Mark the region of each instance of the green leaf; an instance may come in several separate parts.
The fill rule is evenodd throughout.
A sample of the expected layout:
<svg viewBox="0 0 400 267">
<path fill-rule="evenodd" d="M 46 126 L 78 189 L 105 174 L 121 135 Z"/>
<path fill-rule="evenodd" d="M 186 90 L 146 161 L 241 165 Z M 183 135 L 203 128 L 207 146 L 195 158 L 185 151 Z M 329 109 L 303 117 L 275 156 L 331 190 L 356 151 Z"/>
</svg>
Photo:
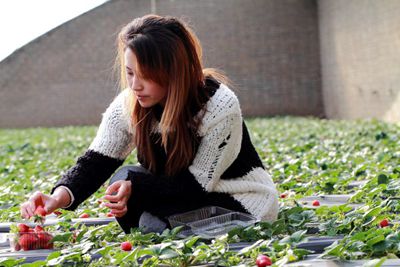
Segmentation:
<svg viewBox="0 0 400 267">
<path fill-rule="evenodd" d="M 61 253 L 60 251 L 55 251 L 51 253 L 47 256 L 46 260 L 48 261 L 58 257 L 62 254 Z"/>
<path fill-rule="evenodd" d="M 341 254 L 341 253 L 343 249 L 344 248 L 343 243 L 339 242 L 340 241 L 336 241 L 332 244 L 326 248 L 325 247 L 325 251 L 322 256 L 327 255 L 335 256 L 340 258 Z"/>
<path fill-rule="evenodd" d="M 163 250 L 160 256 L 159 255 L 159 259 L 163 260 L 175 258 L 178 256 L 179 256 L 179 254 L 173 250 L 168 248 L 168 249 Z"/>
<path fill-rule="evenodd" d="M 76 242 L 79 243 L 85 235 L 87 233 L 88 229 L 86 228 L 84 229 L 82 229 L 78 234 L 76 237 Z"/>
<path fill-rule="evenodd" d="M 387 259 L 388 258 L 384 257 L 380 259 L 374 259 L 367 262 L 362 265 L 362 267 L 378 267 L 382 266 L 382 265 Z"/>
<path fill-rule="evenodd" d="M 378 178 L 378 184 L 388 184 L 389 182 L 389 177 L 387 175 L 383 174 L 379 174 L 377 180 Z"/>
<path fill-rule="evenodd" d="M 193 247 L 200 238 L 200 236 L 195 236 L 191 238 L 185 243 L 185 245 L 186 247 L 191 248 Z"/>
<path fill-rule="evenodd" d="M 383 208 L 377 207 L 375 207 L 370 209 L 364 214 L 364 216 L 362 217 L 366 218 L 372 216 L 374 216 L 379 215 L 382 209 Z"/>
<path fill-rule="evenodd" d="M 59 234 L 55 235 L 52 240 L 52 242 L 56 242 L 56 241 L 60 242 L 69 243 L 69 241 L 71 237 L 73 234 L 69 232 L 70 233 Z"/>
<path fill-rule="evenodd" d="M 20 266 L 22 267 L 41 267 L 46 266 L 46 261 L 36 261 L 32 263 L 25 263 Z"/>
<path fill-rule="evenodd" d="M 301 230 L 294 233 L 290 236 L 288 236 L 284 238 L 281 240 L 280 241 L 281 244 L 295 244 L 299 243 L 305 239 L 305 235 L 307 231 L 305 230 Z"/>
<path fill-rule="evenodd" d="M 0 266 L 8 267 L 15 266 L 24 262 L 25 260 L 25 258 L 18 259 L 8 258 L 3 259 L 5 258 L 1 259 L 0 260 Z"/>
<path fill-rule="evenodd" d="M 385 236 L 383 235 L 380 235 L 376 236 L 366 242 L 367 246 L 371 247 L 377 243 L 382 241 L 385 240 Z"/>
</svg>

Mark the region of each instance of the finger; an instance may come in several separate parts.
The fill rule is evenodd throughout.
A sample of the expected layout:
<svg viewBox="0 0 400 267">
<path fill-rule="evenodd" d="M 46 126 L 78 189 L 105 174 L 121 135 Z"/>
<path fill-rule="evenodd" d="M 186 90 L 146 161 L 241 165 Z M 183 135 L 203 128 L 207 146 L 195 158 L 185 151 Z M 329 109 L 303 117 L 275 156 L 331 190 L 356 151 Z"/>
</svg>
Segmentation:
<svg viewBox="0 0 400 267">
<path fill-rule="evenodd" d="M 103 198 L 103 200 L 107 200 L 111 202 L 116 202 L 120 201 L 119 198 L 115 195 L 116 196 L 109 195 L 105 195 Z M 106 203 L 105 201 L 104 203 Z"/>
<path fill-rule="evenodd" d="M 111 209 L 121 210 L 126 207 L 126 203 L 122 202 L 118 202 L 120 203 L 104 203 L 104 207 L 105 206 Z"/>
<path fill-rule="evenodd" d="M 23 208 L 23 212 L 26 219 L 28 219 L 32 216 L 29 211 L 28 209 L 29 205 L 29 203 L 25 203 L 24 207 Z"/>
<path fill-rule="evenodd" d="M 35 202 L 29 201 L 26 209 L 29 216 L 29 217 L 33 216 L 36 209 L 36 207 L 34 203 Z"/>
<path fill-rule="evenodd" d="M 36 210 L 37 204 L 38 203 L 42 203 L 42 201 L 37 199 L 41 199 L 41 194 L 40 192 L 36 192 L 28 199 L 28 203 L 27 210 L 29 215 L 31 216 L 33 215 L 35 210 Z"/>
<path fill-rule="evenodd" d="M 108 195 L 112 194 L 113 192 L 117 192 L 121 185 L 120 181 L 118 181 L 114 183 L 107 188 L 105 193 Z"/>
<path fill-rule="evenodd" d="M 116 195 L 106 195 L 102 198 L 105 200 L 107 200 L 111 202 L 119 202 L 127 200 L 125 196 L 120 196 L 123 194 L 118 194 Z"/>
<path fill-rule="evenodd" d="M 114 217 L 118 218 L 123 217 L 126 213 L 127 212 L 123 213 L 114 214 Z"/>
<path fill-rule="evenodd" d="M 28 216 L 26 209 L 26 204 L 24 204 L 26 203 L 22 204 L 20 210 L 21 216 L 22 218 L 26 218 L 27 220 Z"/>
<path fill-rule="evenodd" d="M 122 211 L 112 210 L 111 211 L 112 214 L 116 217 L 120 217 L 124 216 L 127 212 L 127 208 L 125 207 Z"/>
</svg>

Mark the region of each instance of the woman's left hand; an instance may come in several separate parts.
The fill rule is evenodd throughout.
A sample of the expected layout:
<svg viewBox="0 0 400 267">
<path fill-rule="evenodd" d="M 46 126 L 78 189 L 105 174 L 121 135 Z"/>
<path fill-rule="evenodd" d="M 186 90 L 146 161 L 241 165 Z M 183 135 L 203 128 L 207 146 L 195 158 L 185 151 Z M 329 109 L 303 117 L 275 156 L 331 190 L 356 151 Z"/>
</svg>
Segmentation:
<svg viewBox="0 0 400 267">
<path fill-rule="evenodd" d="M 129 197 L 130 199 L 131 191 L 131 185 L 132 187 L 131 181 L 129 181 L 119 180 L 114 183 L 108 187 L 106 191 L 106 196 L 105 194 L 104 199 L 109 201 L 111 202 L 104 202 L 104 206 L 105 206 L 111 209 L 111 213 L 116 217 L 120 217 L 124 216 L 127 212 L 127 204 Z"/>
</svg>

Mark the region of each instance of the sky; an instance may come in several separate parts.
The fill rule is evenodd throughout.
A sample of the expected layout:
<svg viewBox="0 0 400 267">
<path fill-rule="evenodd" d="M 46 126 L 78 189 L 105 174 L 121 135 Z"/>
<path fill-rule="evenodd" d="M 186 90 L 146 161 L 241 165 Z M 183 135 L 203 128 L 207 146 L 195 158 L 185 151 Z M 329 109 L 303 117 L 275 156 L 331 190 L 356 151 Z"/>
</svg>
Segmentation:
<svg viewBox="0 0 400 267">
<path fill-rule="evenodd" d="M 0 61 L 2 60 L 19 48 L 45 33 L 67 21 L 100 5 L 109 0 L 0 0 L 0 31 L 1 35 L 0 48 Z"/>
</svg>

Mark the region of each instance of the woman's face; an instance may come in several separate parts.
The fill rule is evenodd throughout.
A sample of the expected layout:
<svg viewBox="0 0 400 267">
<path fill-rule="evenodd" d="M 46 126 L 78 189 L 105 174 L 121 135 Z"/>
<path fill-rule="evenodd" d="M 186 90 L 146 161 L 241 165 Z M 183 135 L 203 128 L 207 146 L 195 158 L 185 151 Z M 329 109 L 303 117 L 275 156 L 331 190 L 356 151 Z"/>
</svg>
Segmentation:
<svg viewBox="0 0 400 267">
<path fill-rule="evenodd" d="M 124 55 L 127 81 L 130 89 L 133 91 L 137 98 L 139 103 L 142 107 L 148 108 L 158 104 L 165 106 L 167 90 L 162 87 L 156 83 L 150 80 L 146 80 L 136 75 L 136 71 L 138 67 L 136 57 L 134 53 L 129 48 L 125 50 Z"/>
</svg>

